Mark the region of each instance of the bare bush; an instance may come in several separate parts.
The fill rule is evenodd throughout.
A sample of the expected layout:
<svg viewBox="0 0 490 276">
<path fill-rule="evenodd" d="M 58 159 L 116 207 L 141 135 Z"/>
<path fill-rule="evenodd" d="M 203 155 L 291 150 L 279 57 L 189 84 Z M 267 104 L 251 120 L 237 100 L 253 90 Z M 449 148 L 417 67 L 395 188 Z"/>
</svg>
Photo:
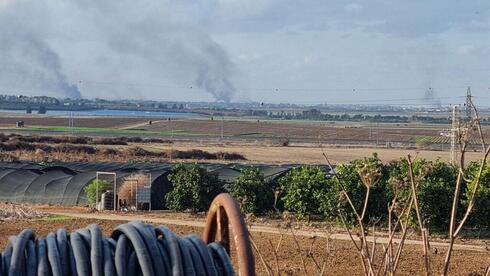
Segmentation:
<svg viewBox="0 0 490 276">
<path fill-rule="evenodd" d="M 121 149 L 97 147 L 88 145 L 74 144 L 57 144 L 53 145 L 41 143 L 30 143 L 22 141 L 10 141 L 6 142 L 0 142 L 0 149 L 3 153 L 5 158 L 1 160 L 8 160 L 14 155 L 19 156 L 23 156 L 30 161 L 38 161 L 48 158 L 63 161 L 115 161 L 115 156 L 118 161 L 136 160 L 145 161 L 150 160 L 173 159 L 213 160 L 247 160 L 244 156 L 237 153 L 219 152 L 215 153 L 199 150 L 187 150 L 183 151 L 179 150 L 150 151 L 138 146 L 133 146 Z M 4 154 L 9 152 L 14 153 L 7 158 Z"/>
<path fill-rule="evenodd" d="M 380 261 L 375 258 L 376 251 L 375 222 L 365 220 L 371 187 L 379 180 L 380 172 L 366 161 L 363 166 L 358 168 L 358 173 L 365 186 L 365 194 L 363 206 L 361 210 L 356 209 L 355 204 L 342 182 L 338 180 L 341 187 L 341 200 L 347 201 L 356 219 L 354 230 L 350 228 L 341 209 L 339 207 L 339 217 L 353 244 L 358 252 L 365 275 L 395 275 L 400 261 L 410 221 L 411 213 L 415 212 L 416 222 L 422 241 L 422 248 L 426 275 L 432 275 L 430 255 L 429 231 L 420 209 L 417 193 L 419 186 L 419 181 L 414 175 L 412 158 L 409 154 L 407 158 L 408 166 L 407 183 L 394 183 L 392 201 L 388 206 L 388 244 L 383 247 L 383 253 Z M 487 165 L 490 152 L 490 147 L 485 141 L 478 112 L 472 101 L 469 106 L 472 110 L 472 115 L 470 119 L 459 124 L 457 135 L 459 150 L 459 162 L 456 166 L 457 170 L 457 177 L 455 181 L 449 224 L 448 236 L 449 242 L 441 275 L 447 275 L 455 242 L 474 208 L 477 196 L 482 180 L 482 173 Z M 475 136 L 480 142 L 482 155 L 477 173 L 469 178 L 465 168 L 465 155 L 471 142 L 475 140 Z M 461 207 L 463 186 L 468 186 L 470 190 L 465 199 L 465 206 Z M 395 234 L 399 231 L 401 237 L 396 247 L 393 242 Z M 408 187 L 408 196 L 398 197 Z M 372 227 L 371 236 L 371 244 L 368 239 L 369 227 Z M 334 168 L 330 166 L 334 173 L 332 177 L 337 177 Z M 324 153 L 325 160 L 330 165 L 328 158 Z M 463 210 L 462 214 L 458 215 L 459 210 Z M 485 274 L 489 273 L 488 268 Z"/>
<path fill-rule="evenodd" d="M 8 204 L 4 206 L 3 205 L 0 209 L 0 221 L 21 220 L 39 218 L 46 216 L 45 214 L 35 210 L 26 206 L 14 204 Z"/>
<path fill-rule="evenodd" d="M 490 152 L 490 145 L 487 145 L 483 133 L 480 119 L 478 111 L 470 97 L 468 105 L 472 112 L 471 117 L 468 121 L 463 122 L 459 124 L 457 136 L 459 148 L 459 156 L 458 173 L 454 192 L 453 201 L 450 218 L 449 233 L 449 244 L 444 263 L 443 275 L 447 275 L 449 271 L 449 266 L 455 241 L 463 228 L 464 224 L 468 219 L 473 209 L 481 183 L 482 174 L 484 169 L 487 165 Z M 482 155 L 477 173 L 473 179 L 467 179 L 465 173 L 465 156 L 470 142 L 474 140 L 475 136 L 480 142 Z M 463 216 L 458 221 L 458 211 L 460 208 L 459 204 L 461 200 L 461 193 L 463 182 L 473 182 L 472 189 L 468 194 L 467 203 L 466 207 L 463 210 Z"/>
</svg>

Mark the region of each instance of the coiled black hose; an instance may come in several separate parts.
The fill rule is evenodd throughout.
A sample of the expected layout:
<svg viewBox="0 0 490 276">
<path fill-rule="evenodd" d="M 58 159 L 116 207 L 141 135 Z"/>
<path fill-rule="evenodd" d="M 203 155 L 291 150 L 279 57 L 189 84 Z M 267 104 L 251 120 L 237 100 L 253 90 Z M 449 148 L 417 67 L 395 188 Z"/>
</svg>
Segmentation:
<svg viewBox="0 0 490 276">
<path fill-rule="evenodd" d="M 195 235 L 179 237 L 164 226 L 155 227 L 137 221 L 120 225 L 115 229 L 110 237 L 104 237 L 98 225 L 94 224 L 69 234 L 64 229 L 60 229 L 55 233 L 49 233 L 45 239 L 37 239 L 31 229 L 23 230 L 19 235 L 10 237 L 7 248 L 0 254 L 0 276 L 6 275 L 11 276 L 24 275 L 28 276 L 41 275 L 51 275 L 55 276 L 68 275 L 92 275 L 96 276 L 109 275 L 142 275 L 146 276 L 161 275 L 204 275 L 215 276 L 235 274 L 230 258 L 224 248 L 218 243 L 205 244 L 200 238 Z"/>
</svg>

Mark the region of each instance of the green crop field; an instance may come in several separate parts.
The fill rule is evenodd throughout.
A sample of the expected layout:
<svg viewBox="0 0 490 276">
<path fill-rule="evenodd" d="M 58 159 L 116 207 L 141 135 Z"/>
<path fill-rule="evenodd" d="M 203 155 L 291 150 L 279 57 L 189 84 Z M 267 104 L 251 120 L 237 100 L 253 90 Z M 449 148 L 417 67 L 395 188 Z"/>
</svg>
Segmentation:
<svg viewBox="0 0 490 276">
<path fill-rule="evenodd" d="M 87 127 L 77 127 L 55 126 L 38 126 L 34 127 L 27 127 L 23 128 L 15 129 L 16 131 L 35 132 L 48 132 L 69 133 L 92 134 L 124 135 L 163 136 L 193 136 L 198 135 L 202 136 L 207 134 L 194 133 L 182 130 L 164 131 L 154 131 L 137 128 L 138 129 L 123 129 L 109 128 Z"/>
</svg>

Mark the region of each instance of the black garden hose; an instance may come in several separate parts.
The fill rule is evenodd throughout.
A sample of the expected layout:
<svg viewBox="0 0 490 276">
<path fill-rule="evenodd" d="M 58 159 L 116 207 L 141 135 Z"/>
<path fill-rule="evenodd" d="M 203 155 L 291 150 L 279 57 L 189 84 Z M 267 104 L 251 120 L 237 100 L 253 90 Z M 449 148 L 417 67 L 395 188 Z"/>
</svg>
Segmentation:
<svg viewBox="0 0 490 276">
<path fill-rule="evenodd" d="M 10 237 L 7 247 L 0 255 L 0 276 L 35 275 L 88 275 L 100 276 L 107 275 L 120 275 L 124 276 L 139 275 L 149 276 L 164 275 L 191 275 L 208 276 L 235 275 L 230 258 L 224 247 L 217 243 L 206 244 L 198 237 L 194 235 L 179 237 L 164 226 L 155 227 L 136 221 L 130 223 L 119 225 L 113 232 L 110 237 L 104 237 L 98 225 L 94 224 L 69 234 L 63 229 L 48 234 L 46 238 L 37 239 L 32 231 L 28 229 L 24 230 L 17 236 Z"/>
</svg>

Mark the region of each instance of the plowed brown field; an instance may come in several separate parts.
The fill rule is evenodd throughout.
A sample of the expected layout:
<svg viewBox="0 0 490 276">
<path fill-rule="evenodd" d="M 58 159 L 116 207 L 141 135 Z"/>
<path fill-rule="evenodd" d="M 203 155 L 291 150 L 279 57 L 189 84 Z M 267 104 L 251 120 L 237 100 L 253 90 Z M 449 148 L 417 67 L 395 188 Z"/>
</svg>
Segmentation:
<svg viewBox="0 0 490 276">
<path fill-rule="evenodd" d="M 313 259 L 307 256 L 310 250 L 316 261 L 321 265 L 326 257 L 326 264 L 325 275 L 362 275 L 362 271 L 357 254 L 352 245 L 349 241 L 335 240 L 327 240 L 327 238 L 316 238 L 312 247 L 313 238 L 301 236 L 296 236 L 300 246 L 296 246 L 293 236 L 284 234 L 278 252 L 279 268 L 283 275 L 304 275 L 303 270 L 302 257 L 304 260 L 308 275 L 316 275 L 318 271 Z M 100 225 L 105 235 L 109 235 L 113 229 L 124 221 L 116 221 L 92 219 L 64 218 L 56 220 L 49 219 L 32 221 L 0 222 L 0 248 L 5 248 L 8 236 L 18 234 L 23 228 L 32 228 L 38 236 L 44 236 L 48 233 L 59 228 L 64 228 L 71 231 L 84 227 L 92 223 L 96 223 Z M 483 275 L 486 266 L 490 261 L 490 252 L 481 252 L 462 250 L 456 250 L 454 254 L 451 269 L 452 275 Z M 406 246 L 400 265 L 399 275 L 420 275 L 424 273 L 422 252 L 418 246 Z M 267 233 L 253 233 L 252 236 L 265 260 L 275 269 L 274 254 L 269 242 L 276 245 L 282 235 Z M 198 235 L 202 232 L 202 228 L 196 227 L 176 225 L 168 225 L 171 230 L 181 235 L 193 233 Z M 444 255 L 442 251 L 436 252 L 432 251 L 431 258 L 434 271 L 440 270 Z M 256 253 L 256 264 L 258 275 L 265 275 L 265 270 Z M 379 253 L 383 248 L 378 248 Z M 236 256 L 233 251 L 232 257 Z"/>
</svg>

